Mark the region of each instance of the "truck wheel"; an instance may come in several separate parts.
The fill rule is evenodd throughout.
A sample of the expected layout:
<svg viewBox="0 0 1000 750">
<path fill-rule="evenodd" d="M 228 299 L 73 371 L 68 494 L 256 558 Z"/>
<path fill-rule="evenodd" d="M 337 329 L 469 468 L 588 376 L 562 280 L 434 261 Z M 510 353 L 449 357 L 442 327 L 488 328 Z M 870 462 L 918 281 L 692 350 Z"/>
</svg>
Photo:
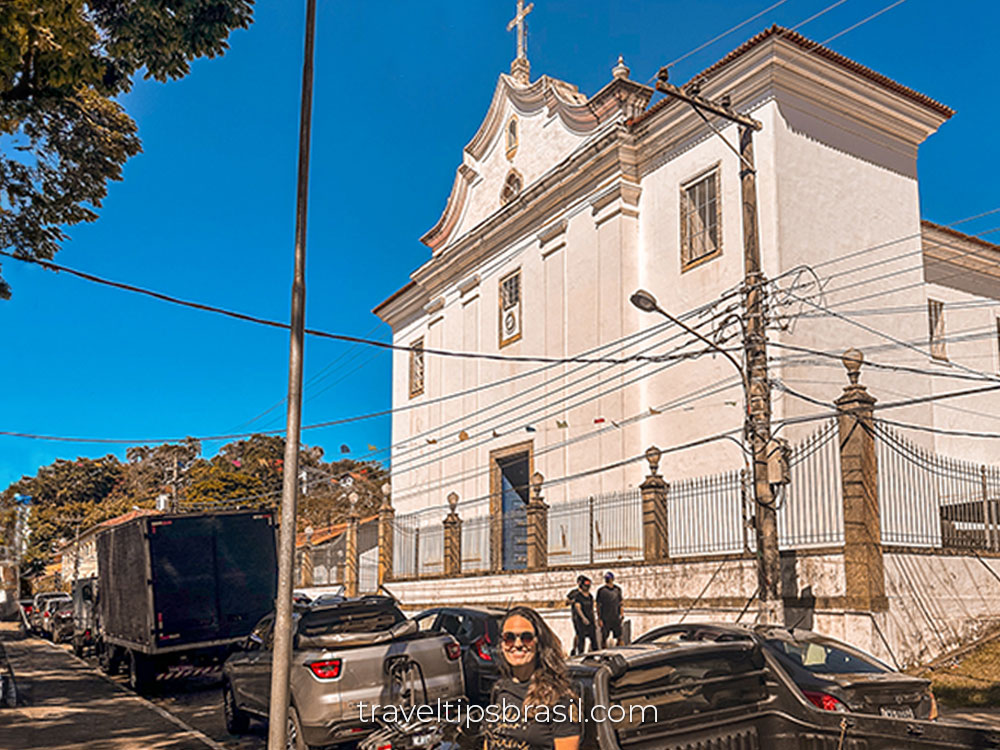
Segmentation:
<svg viewBox="0 0 1000 750">
<path fill-rule="evenodd" d="M 223 704 L 226 729 L 229 734 L 241 734 L 247 732 L 249 725 L 249 716 L 237 707 L 233 690 L 229 680 L 223 681 Z"/>
<path fill-rule="evenodd" d="M 288 718 L 287 722 L 288 726 L 286 737 L 286 750 L 311 750 L 311 747 L 305 743 L 302 734 L 302 725 L 297 711 L 294 705 L 290 705 L 288 709 Z"/>
<path fill-rule="evenodd" d="M 74 655 L 79 658 L 82 658 L 84 649 L 83 644 L 83 640 L 82 636 L 74 635 L 72 640 L 73 650 Z"/>
<path fill-rule="evenodd" d="M 99 666 L 104 673 L 111 676 L 115 675 L 119 672 L 121 661 L 120 653 L 117 647 L 106 643 L 102 640 L 97 640 L 95 647 L 98 658 Z"/>
<path fill-rule="evenodd" d="M 137 693 L 143 693 L 148 692 L 152 685 L 155 672 L 153 661 L 143 654 L 130 650 L 128 653 L 128 683 L 130 688 Z"/>
</svg>

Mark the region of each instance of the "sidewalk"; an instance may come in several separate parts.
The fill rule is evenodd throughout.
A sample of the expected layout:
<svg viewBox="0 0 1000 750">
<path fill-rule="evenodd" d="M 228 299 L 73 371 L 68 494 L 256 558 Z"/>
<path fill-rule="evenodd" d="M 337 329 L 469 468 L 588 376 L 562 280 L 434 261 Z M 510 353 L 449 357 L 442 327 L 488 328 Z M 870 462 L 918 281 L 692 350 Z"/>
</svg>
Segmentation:
<svg viewBox="0 0 1000 750">
<path fill-rule="evenodd" d="M 54 750 L 192 750 L 221 749 L 220 745 L 168 715 L 156 706 L 110 682 L 65 651 L 39 639 L 29 638 L 15 641 L 5 627 L 0 629 L 0 633 L 15 673 L 21 706 L 0 710 L 0 748 L 7 750 L 36 750 L 43 748 Z"/>
</svg>

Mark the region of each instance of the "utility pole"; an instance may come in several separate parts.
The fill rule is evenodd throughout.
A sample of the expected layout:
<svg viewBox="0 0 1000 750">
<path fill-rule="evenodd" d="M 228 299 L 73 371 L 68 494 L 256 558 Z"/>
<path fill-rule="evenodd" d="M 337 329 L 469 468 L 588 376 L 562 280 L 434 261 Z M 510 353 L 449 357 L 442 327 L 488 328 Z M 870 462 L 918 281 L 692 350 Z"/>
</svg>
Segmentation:
<svg viewBox="0 0 1000 750">
<path fill-rule="evenodd" d="M 683 89 L 668 83 L 668 69 L 664 68 L 658 73 L 657 90 L 689 104 L 708 126 L 740 158 L 740 168 L 744 252 L 743 319 L 746 405 L 745 430 L 751 442 L 759 587 L 759 621 L 764 624 L 784 624 L 784 612 L 780 589 L 780 565 L 776 511 L 768 473 L 771 409 L 766 346 L 765 278 L 761 266 L 753 143 L 753 133 L 763 127 L 760 122 L 732 110 L 727 96 L 718 103 L 701 97 L 697 85 Z M 708 119 L 706 112 L 725 118 L 737 124 L 739 129 L 739 149 L 734 148 Z"/>
<path fill-rule="evenodd" d="M 289 726 L 289 685 L 292 650 L 292 594 L 294 570 L 298 480 L 298 463 L 301 423 L 305 298 L 305 274 L 307 211 L 313 79 L 313 61 L 316 0 L 306 0 L 304 55 L 301 92 L 294 273 L 291 300 L 289 366 L 283 485 L 280 520 L 278 583 L 274 631 L 269 714 L 268 750 L 286 749 Z"/>
</svg>

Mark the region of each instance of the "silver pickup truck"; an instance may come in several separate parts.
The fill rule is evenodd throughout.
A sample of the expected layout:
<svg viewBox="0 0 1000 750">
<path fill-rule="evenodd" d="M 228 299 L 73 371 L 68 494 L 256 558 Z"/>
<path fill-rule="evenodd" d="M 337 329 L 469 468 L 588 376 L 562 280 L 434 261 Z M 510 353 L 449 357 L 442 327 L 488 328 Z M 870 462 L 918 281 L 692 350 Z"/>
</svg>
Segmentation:
<svg viewBox="0 0 1000 750">
<path fill-rule="evenodd" d="M 367 596 L 351 599 L 325 597 L 295 611 L 288 736 L 288 746 L 300 749 L 358 740 L 379 726 L 361 718 L 361 702 L 367 718 L 373 705 L 411 705 L 456 699 L 464 696 L 464 688 L 460 646 L 451 635 L 419 631 L 415 622 L 406 619 L 391 597 Z M 245 731 L 251 717 L 266 718 L 269 708 L 273 629 L 273 615 L 268 615 L 259 622 L 239 651 L 228 658 L 223 667 L 223 703 L 227 730 L 234 735 Z"/>
</svg>

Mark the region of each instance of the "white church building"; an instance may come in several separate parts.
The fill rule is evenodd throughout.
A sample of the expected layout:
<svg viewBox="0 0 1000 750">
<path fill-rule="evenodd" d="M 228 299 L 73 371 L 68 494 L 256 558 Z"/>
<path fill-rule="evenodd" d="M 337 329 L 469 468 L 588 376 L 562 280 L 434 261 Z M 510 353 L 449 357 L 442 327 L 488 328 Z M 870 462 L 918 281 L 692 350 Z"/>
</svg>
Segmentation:
<svg viewBox="0 0 1000 750">
<path fill-rule="evenodd" d="M 744 258 L 738 126 L 669 96 L 654 101 L 654 89 L 633 80 L 621 59 L 603 88 L 588 96 L 571 83 L 532 73 L 523 52 L 500 77 L 482 125 L 463 149 L 442 215 L 422 239 L 430 253 L 406 283 L 373 311 L 392 328 L 395 345 L 392 373 L 392 501 L 397 519 L 438 527 L 454 492 L 463 521 L 463 569 L 505 570 L 523 569 L 517 523 L 503 531 L 503 550 L 491 567 L 482 553 L 490 518 L 519 519 L 533 474 L 544 475 L 542 494 L 549 505 L 549 561 L 586 564 L 629 560 L 631 552 L 578 557 L 573 537 L 587 533 L 594 548 L 593 497 L 603 498 L 617 539 L 630 536 L 610 497 L 626 505 L 650 470 L 642 454 L 652 444 L 664 451 L 659 467 L 678 503 L 703 480 L 724 492 L 746 463 L 739 442 L 745 406 L 740 376 L 729 359 L 662 317 L 635 309 L 629 298 L 637 289 L 649 290 L 663 307 L 740 360 Z M 802 451 L 835 460 L 836 440 L 824 445 L 836 399 L 848 381 L 840 357 L 850 347 L 864 352 L 861 378 L 904 452 L 958 457 L 977 466 L 1000 463 L 999 442 L 956 433 L 998 433 L 996 381 L 1000 366 L 1000 246 L 921 220 L 917 159 L 919 146 L 954 114 L 944 104 L 788 30 L 773 26 L 745 42 L 684 85 L 762 123 L 754 141 L 761 260 L 768 285 L 768 348 L 774 430 Z M 839 493 L 839 471 L 816 465 L 809 476 L 793 477 L 786 517 L 779 516 L 785 547 L 831 544 L 843 539 L 843 519 L 816 506 L 824 492 Z M 748 550 L 743 518 L 722 519 L 703 502 L 697 518 L 671 520 L 672 545 L 692 553 Z M 935 506 L 921 528 L 904 507 L 889 508 L 892 487 L 886 486 L 882 519 L 910 543 L 940 546 L 942 520 Z M 727 543 L 699 547 L 697 536 L 719 541 L 712 524 L 727 525 Z M 409 541 L 397 540 L 397 575 L 424 571 L 399 567 Z M 952 391 L 978 390 L 967 397 L 938 398 Z M 441 542 L 428 531 L 423 549 Z M 894 496 L 903 503 L 908 487 L 896 487 Z M 479 357 L 445 356 L 442 352 L 479 353 Z"/>
</svg>

